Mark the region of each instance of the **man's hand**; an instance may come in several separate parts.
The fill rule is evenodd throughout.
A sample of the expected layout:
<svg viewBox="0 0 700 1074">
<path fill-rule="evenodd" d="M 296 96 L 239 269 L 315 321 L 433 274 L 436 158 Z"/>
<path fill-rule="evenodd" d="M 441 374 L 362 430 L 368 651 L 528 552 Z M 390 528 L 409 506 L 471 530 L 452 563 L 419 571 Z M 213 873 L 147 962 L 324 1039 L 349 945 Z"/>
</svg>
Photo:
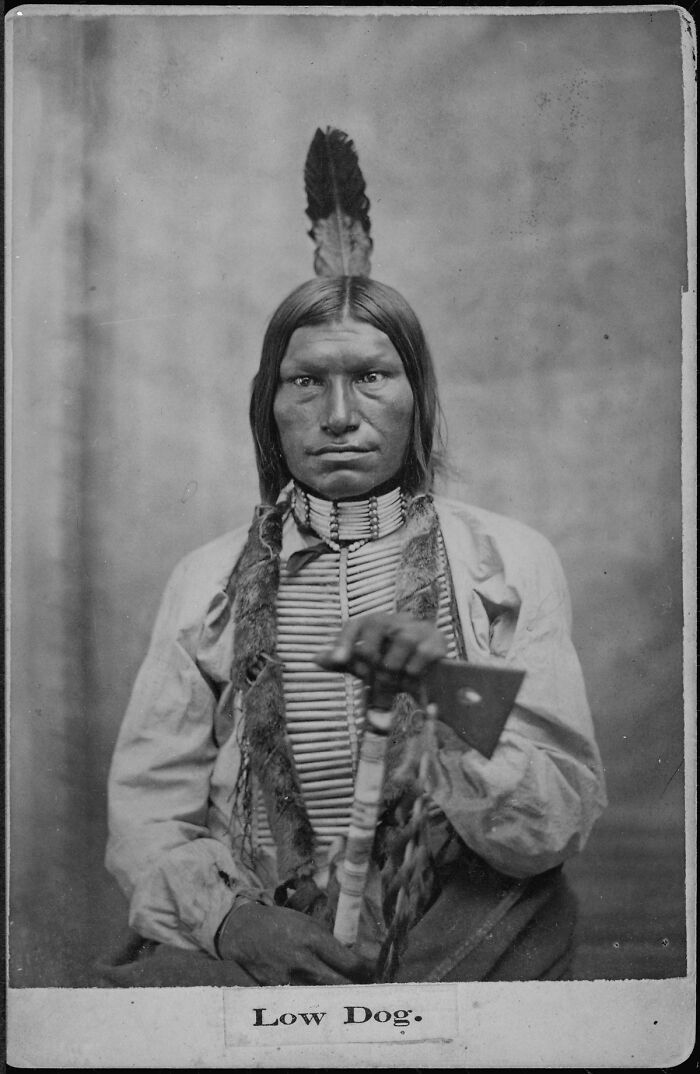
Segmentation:
<svg viewBox="0 0 700 1074">
<path fill-rule="evenodd" d="M 219 953 L 223 959 L 234 960 L 261 985 L 302 984 L 329 984 L 366 983 L 370 979 L 368 966 L 310 917 L 291 909 L 265 906 L 252 902 L 235 907 L 223 927 L 219 942 Z"/>
<path fill-rule="evenodd" d="M 402 677 L 417 678 L 435 661 L 445 656 L 447 652 L 445 638 L 434 625 L 411 617 L 403 613 L 389 614 L 378 613 L 354 618 L 339 633 L 332 647 L 317 654 L 315 658 L 319 665 L 330 670 L 345 671 L 364 679 L 371 679 L 374 675 L 395 677 L 399 681 Z"/>
</svg>

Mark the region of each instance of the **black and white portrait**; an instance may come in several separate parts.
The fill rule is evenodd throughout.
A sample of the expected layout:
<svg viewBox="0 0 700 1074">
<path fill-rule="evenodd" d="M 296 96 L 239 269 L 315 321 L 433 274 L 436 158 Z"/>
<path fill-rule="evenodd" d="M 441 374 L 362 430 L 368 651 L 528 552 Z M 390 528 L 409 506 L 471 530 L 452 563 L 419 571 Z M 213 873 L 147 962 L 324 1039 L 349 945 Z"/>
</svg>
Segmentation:
<svg viewBox="0 0 700 1074">
<path fill-rule="evenodd" d="M 694 690 L 693 396 L 694 240 L 694 25 L 681 9 L 127 8 L 28 5 L 8 15 L 8 333 L 6 395 L 8 443 L 9 1043 L 18 1065 L 275 1066 L 288 1046 L 292 1065 L 651 1066 L 679 1063 L 692 1046 L 691 813 L 695 798 L 693 737 L 685 730 Z M 141 1021 L 123 1030 L 125 1003 Z"/>
</svg>

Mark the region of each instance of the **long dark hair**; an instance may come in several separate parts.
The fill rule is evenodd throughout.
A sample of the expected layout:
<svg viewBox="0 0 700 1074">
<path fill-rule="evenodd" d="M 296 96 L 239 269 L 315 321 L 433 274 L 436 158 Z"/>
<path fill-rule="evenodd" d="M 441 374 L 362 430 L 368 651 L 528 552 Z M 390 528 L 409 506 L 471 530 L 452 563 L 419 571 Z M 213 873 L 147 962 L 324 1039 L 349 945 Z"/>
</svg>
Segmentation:
<svg viewBox="0 0 700 1074">
<path fill-rule="evenodd" d="M 348 277 L 324 277 L 311 280 L 296 288 L 279 306 L 269 322 L 263 342 L 260 366 L 253 382 L 249 413 L 263 502 L 274 503 L 291 476 L 282 452 L 273 410 L 279 379 L 279 372 L 293 332 L 304 326 L 336 323 L 349 319 L 370 324 L 388 336 L 401 359 L 414 397 L 413 427 L 404 467 L 402 485 L 408 493 L 431 491 L 436 473 L 443 468 L 444 445 L 441 429 L 441 414 L 432 359 L 419 321 L 409 304 L 396 290 L 371 278 L 352 276 Z"/>
</svg>

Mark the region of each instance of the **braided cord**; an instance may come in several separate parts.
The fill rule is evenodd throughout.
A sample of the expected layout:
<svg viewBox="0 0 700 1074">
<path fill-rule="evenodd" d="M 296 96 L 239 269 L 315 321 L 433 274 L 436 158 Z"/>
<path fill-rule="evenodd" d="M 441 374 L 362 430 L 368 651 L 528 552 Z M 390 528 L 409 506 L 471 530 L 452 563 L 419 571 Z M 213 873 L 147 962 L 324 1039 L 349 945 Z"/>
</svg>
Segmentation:
<svg viewBox="0 0 700 1074">
<path fill-rule="evenodd" d="M 429 847 L 428 823 L 429 787 L 437 749 L 436 725 L 437 709 L 435 705 L 427 705 L 422 747 L 419 763 L 414 766 L 414 796 L 408 820 L 393 848 L 382 874 L 385 882 L 384 908 L 386 916 L 392 915 L 387 935 L 379 956 L 375 972 L 377 981 L 383 983 L 392 981 L 408 941 L 409 931 L 422 914 L 432 893 L 434 875 Z"/>
</svg>

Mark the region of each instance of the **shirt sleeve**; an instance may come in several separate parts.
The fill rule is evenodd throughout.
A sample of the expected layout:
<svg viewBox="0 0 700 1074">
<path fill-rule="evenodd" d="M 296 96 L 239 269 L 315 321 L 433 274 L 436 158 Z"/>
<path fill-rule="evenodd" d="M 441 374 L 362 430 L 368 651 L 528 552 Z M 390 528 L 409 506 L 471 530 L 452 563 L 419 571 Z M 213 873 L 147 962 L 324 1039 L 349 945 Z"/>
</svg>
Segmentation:
<svg viewBox="0 0 700 1074">
<path fill-rule="evenodd" d="M 502 574 L 496 584 L 477 584 L 470 596 L 468 632 L 475 650 L 474 662 L 523 669 L 527 675 L 495 751 L 490 759 L 454 740 L 439 750 L 435 784 L 431 794 L 465 842 L 495 868 L 514 877 L 532 876 L 555 866 L 583 848 L 594 822 L 606 805 L 604 779 L 579 662 L 571 640 L 571 611 L 567 585 L 556 553 L 545 539 L 538 536 L 521 558 L 515 581 Z"/>
<path fill-rule="evenodd" d="M 214 938 L 220 923 L 239 898 L 267 901 L 257 877 L 240 863 L 224 843 L 212 837 L 207 824 L 210 779 L 218 750 L 213 731 L 216 697 L 195 661 L 197 628 L 183 624 L 183 591 L 191 581 L 186 560 L 176 569 L 168 585 L 156 621 L 148 654 L 139 672 L 116 745 L 109 778 L 109 834 L 106 863 L 130 901 L 129 925 L 143 936 L 180 948 L 203 949 L 216 956 Z"/>
</svg>

